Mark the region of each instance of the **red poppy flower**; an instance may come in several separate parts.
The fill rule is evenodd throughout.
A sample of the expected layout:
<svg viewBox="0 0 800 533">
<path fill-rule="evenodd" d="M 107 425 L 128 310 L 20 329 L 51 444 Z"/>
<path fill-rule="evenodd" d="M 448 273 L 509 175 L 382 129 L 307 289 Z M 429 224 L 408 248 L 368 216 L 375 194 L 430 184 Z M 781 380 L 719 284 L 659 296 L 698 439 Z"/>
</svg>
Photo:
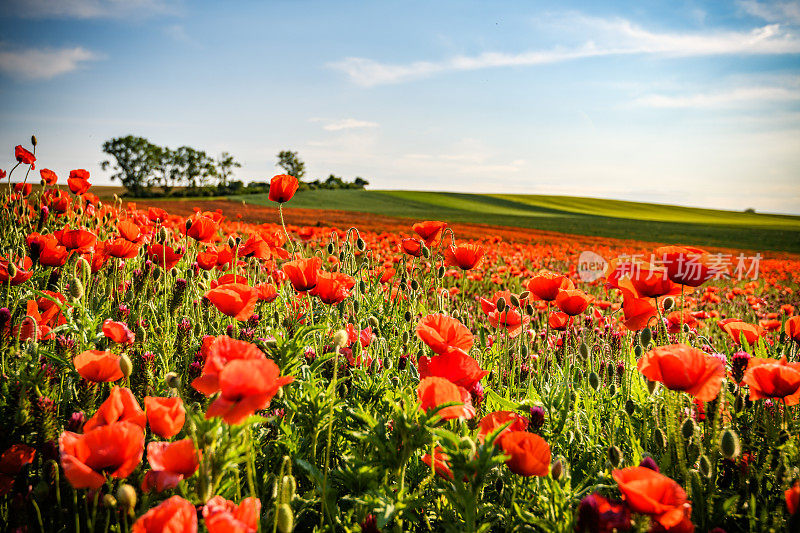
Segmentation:
<svg viewBox="0 0 800 533">
<path fill-rule="evenodd" d="M 197 533 L 198 526 L 196 509 L 192 503 L 176 495 L 166 500 L 143 515 L 133 524 L 132 533 L 164 533 L 168 532 Z"/>
<path fill-rule="evenodd" d="M 508 334 L 512 339 L 520 334 L 525 326 L 530 322 L 530 317 L 521 315 L 519 311 L 512 307 L 508 307 L 502 312 L 496 310 L 488 314 L 489 323 L 494 327 L 508 330 Z"/>
<path fill-rule="evenodd" d="M 785 357 L 780 360 L 760 358 L 750 358 L 742 382 L 750 387 L 750 400 L 773 398 L 781 398 L 787 406 L 797 405 L 800 401 L 800 363 L 796 362 L 788 363 Z"/>
<path fill-rule="evenodd" d="M 442 447 L 436 447 L 434 450 L 433 460 L 430 454 L 424 454 L 421 459 L 430 468 L 432 459 L 434 463 L 433 467 L 437 475 L 452 482 L 454 477 L 448 461 L 449 461 L 450 457 L 442 451 Z"/>
<path fill-rule="evenodd" d="M 787 337 L 800 345 L 800 316 L 795 316 L 787 319 L 784 325 L 784 331 Z M 0 277 L 3 271 L 0 268 Z"/>
<path fill-rule="evenodd" d="M 150 442 L 147 447 L 147 459 L 152 469 L 144 477 L 141 487 L 144 492 L 148 492 L 152 490 L 159 492 L 177 487 L 181 480 L 191 477 L 199 468 L 199 452 L 196 450 L 191 437 L 174 442 Z"/>
<path fill-rule="evenodd" d="M 6 258 L 0 257 L 0 284 L 5 285 L 9 283 L 9 277 L 11 286 L 15 286 L 25 282 L 32 276 L 33 272 L 31 269 L 32 265 L 32 260 L 27 256 L 20 259 L 8 261 Z M 10 278 L 8 268 L 10 263 L 13 263 L 16 268 L 16 272 L 14 276 Z"/>
<path fill-rule="evenodd" d="M 403 238 L 401 240 L 400 247 L 402 251 L 414 257 L 421 257 L 423 252 L 423 248 L 422 243 L 419 239 L 411 238 Z"/>
<path fill-rule="evenodd" d="M 68 481 L 76 489 L 85 488 L 98 489 L 105 483 L 104 473 L 117 478 L 125 478 L 133 472 L 141 461 L 144 448 L 144 432 L 142 428 L 129 422 L 117 422 L 86 432 L 81 435 L 70 432 L 62 432 L 59 442 L 62 468 Z"/>
<path fill-rule="evenodd" d="M 795 481 L 791 487 L 785 491 L 785 499 L 788 512 L 791 517 L 798 513 L 798 509 L 800 509 L 800 481 Z"/>
<path fill-rule="evenodd" d="M 30 195 L 32 191 L 32 184 L 28 183 L 14 183 L 14 191 L 24 197 L 26 197 Z"/>
<path fill-rule="evenodd" d="M 248 320 L 253 313 L 256 304 L 258 300 L 258 290 L 241 283 L 231 283 L 221 285 L 206 292 L 205 296 L 219 311 L 228 316 L 234 317 L 237 320 Z"/>
<path fill-rule="evenodd" d="M 238 506 L 218 495 L 209 500 L 203 510 L 203 516 L 209 533 L 225 533 L 234 531 L 244 533 L 256 533 L 261 505 L 259 498 L 252 497 L 245 498 Z"/>
<path fill-rule="evenodd" d="M 124 377 L 119 365 L 120 356 L 108 351 L 88 350 L 77 355 L 73 361 L 75 367 L 79 374 L 85 379 L 95 382 L 111 382 L 116 381 Z"/>
<path fill-rule="evenodd" d="M 304 292 L 314 288 L 317 283 L 317 278 L 319 270 L 322 264 L 322 259 L 316 256 L 311 258 L 303 258 L 288 262 L 283 265 L 281 269 L 288 278 L 294 288 L 298 292 Z"/>
<path fill-rule="evenodd" d="M 698 287 L 716 275 L 716 271 L 710 267 L 710 257 L 708 253 L 698 248 L 673 246 L 664 246 L 656 249 L 654 253 L 656 259 L 662 262 L 668 277 L 673 283 L 693 287 Z"/>
<path fill-rule="evenodd" d="M 279 203 L 284 203 L 289 201 L 295 194 L 299 186 L 297 178 L 285 174 L 283 175 L 277 175 L 272 178 L 270 182 L 269 193 L 268 197 L 272 201 Z"/>
<path fill-rule="evenodd" d="M 317 276 L 317 282 L 314 288 L 309 293 L 313 295 L 318 296 L 323 303 L 330 305 L 334 305 L 343 301 L 350 296 L 349 287 L 353 286 L 355 282 L 351 276 L 341 273 L 329 273 L 320 271 Z"/>
<path fill-rule="evenodd" d="M 168 218 L 168 214 L 165 210 L 160 208 L 150 207 L 147 214 L 149 220 L 155 223 L 161 223 L 165 222 Z"/>
<path fill-rule="evenodd" d="M 201 352 L 205 359 L 201 375 L 192 382 L 193 388 L 208 396 L 220 391 L 219 374 L 229 361 L 240 359 L 260 359 L 265 357 L 264 353 L 254 344 L 224 336 L 214 337 L 207 336 L 204 340 Z"/>
<path fill-rule="evenodd" d="M 26 149 L 20 145 L 15 146 L 15 157 L 18 163 L 30 165 L 35 169 L 35 165 L 36 157 L 30 152 Z"/>
<path fill-rule="evenodd" d="M 52 170 L 44 168 L 40 170 L 40 176 L 43 183 L 47 185 L 53 185 L 57 183 L 57 175 Z"/>
<path fill-rule="evenodd" d="M 79 253 L 87 253 L 92 251 L 96 242 L 97 238 L 92 232 L 84 229 L 70 229 L 67 227 L 54 233 L 55 237 L 57 238 L 60 244 L 68 250 L 75 250 Z"/>
<path fill-rule="evenodd" d="M 169 270 L 175 266 L 184 255 L 176 252 L 173 248 L 159 244 L 151 244 L 147 250 L 148 259 L 162 268 Z"/>
<path fill-rule="evenodd" d="M 115 257 L 122 259 L 133 259 L 139 252 L 139 245 L 123 238 L 119 238 L 112 241 L 105 241 L 103 244 L 103 251 L 106 256 Z M 159 261 L 151 260 L 155 263 L 160 264 L 164 262 L 159 253 Z M 161 246 L 159 243 L 150 247 L 147 254 L 150 254 L 154 246 Z"/>
<path fill-rule="evenodd" d="M 448 223 L 437 221 L 425 221 L 423 222 L 416 223 L 412 226 L 412 230 L 423 239 L 428 247 L 434 247 L 438 245 L 442 234 Z"/>
<path fill-rule="evenodd" d="M 753 325 L 737 319 L 722 321 L 718 323 L 726 333 L 728 333 L 732 340 L 737 345 L 741 343 L 743 337 L 750 346 L 757 344 L 759 338 L 764 337 L 766 333 L 760 326 Z"/>
<path fill-rule="evenodd" d="M 33 462 L 36 454 L 35 449 L 24 444 L 14 444 L 4 451 L 0 457 L 0 496 L 6 495 L 13 487 L 15 479 L 24 466 Z"/>
<path fill-rule="evenodd" d="M 649 468 L 636 466 L 613 471 L 613 475 L 624 498 L 631 510 L 636 513 L 647 514 L 664 527 L 669 528 L 677 525 L 683 521 L 687 502 L 687 495 L 680 485 L 673 480 Z"/>
<path fill-rule="evenodd" d="M 672 344 L 658 347 L 644 354 L 637 365 L 640 372 L 650 380 L 662 382 L 666 387 L 672 390 L 683 391 L 702 401 L 710 401 L 717 397 L 722 385 L 722 380 L 725 375 L 725 367 L 722 361 L 698 349 L 682 344 Z"/>
<path fill-rule="evenodd" d="M 682 324 L 687 325 L 691 328 L 696 328 L 698 324 L 696 319 L 689 310 L 685 310 L 682 312 L 678 310 L 672 312 L 667 315 L 667 320 L 668 332 L 672 334 L 677 334 L 681 332 Z"/>
<path fill-rule="evenodd" d="M 88 180 L 89 178 L 89 172 L 84 169 L 79 169 L 77 170 L 72 170 L 69 175 L 67 182 L 70 189 L 75 195 L 80 195 L 88 191 L 91 186 Z"/>
<path fill-rule="evenodd" d="M 541 436 L 525 431 L 511 431 L 504 434 L 498 441 L 505 454 L 510 457 L 505 463 L 511 471 L 519 475 L 527 477 L 532 476 L 546 477 L 550 471 L 551 453 L 550 446 Z"/>
<path fill-rule="evenodd" d="M 624 324 L 627 329 L 631 331 L 637 331 L 643 329 L 649 323 L 652 318 L 657 316 L 658 311 L 650 298 L 638 298 L 635 293 L 626 289 L 622 289 L 623 296 L 623 302 L 622 306 L 624 315 Z"/>
<path fill-rule="evenodd" d="M 558 294 L 555 301 L 559 309 L 569 315 L 574 316 L 580 315 L 588 306 L 591 298 L 582 291 L 578 289 L 569 289 L 567 290 L 561 290 Z"/>
<path fill-rule="evenodd" d="M 253 497 L 244 498 L 238 506 L 231 501 L 227 500 L 220 496 L 213 496 L 206 504 L 203 509 L 202 514 L 209 533 L 255 533 L 258 527 L 261 505 L 260 499 Z"/>
<path fill-rule="evenodd" d="M 485 253 L 484 248 L 476 244 L 462 244 L 457 246 L 450 245 L 445 252 L 445 259 L 448 265 L 452 266 L 456 266 L 463 270 L 471 270 L 475 268 L 480 264 Z"/>
<path fill-rule="evenodd" d="M 244 419 L 258 410 L 264 409 L 282 386 L 295 381 L 293 376 L 280 376 L 280 370 L 274 362 L 263 357 L 259 359 L 238 359 L 228 362 L 219 373 L 218 380 L 221 394 L 208 408 L 205 415 L 207 419 L 221 416 L 225 422 L 232 425 L 241 423 Z"/>
<path fill-rule="evenodd" d="M 616 501 L 610 501 L 596 493 L 592 493 L 582 499 L 578 507 L 576 531 L 583 533 L 614 533 L 620 531 L 628 531 L 632 526 L 631 522 L 630 511 L 624 503 Z"/>
<path fill-rule="evenodd" d="M 144 429 L 146 424 L 146 419 L 145 412 L 142 410 L 132 392 L 128 388 L 118 387 L 113 387 L 108 398 L 104 401 L 93 416 L 84 424 L 83 431 L 86 432 L 118 422 L 127 422 L 138 426 Z"/>
<path fill-rule="evenodd" d="M 419 374 L 422 379 L 432 376 L 441 377 L 465 389 L 469 390 L 484 377 L 489 374 L 489 371 L 481 369 L 478 362 L 461 350 L 454 349 L 432 357 L 423 356 L 419 358 Z"/>
<path fill-rule="evenodd" d="M 472 419 L 476 413 L 471 401 L 470 395 L 467 390 L 452 383 L 444 378 L 436 377 L 428 377 L 420 381 L 417 391 L 421 410 L 427 411 L 447 403 L 457 402 L 460 404 L 445 407 L 437 412 L 438 416 L 445 420 L 458 418 L 465 419 Z"/>
<path fill-rule="evenodd" d="M 497 443 L 501 437 L 508 433 L 515 431 L 526 431 L 528 427 L 528 419 L 518 413 L 511 411 L 495 411 L 484 416 L 480 423 L 479 438 L 481 441 L 504 425 L 510 423 L 503 431 L 498 434 L 495 441 Z"/>
<path fill-rule="evenodd" d="M 68 252 L 66 248 L 60 245 L 57 238 L 53 234 L 41 235 L 38 233 L 31 233 L 26 240 L 32 257 L 36 258 L 41 265 L 59 267 L 64 265 L 68 256 Z"/>
<path fill-rule="evenodd" d="M 433 314 L 423 317 L 417 325 L 416 332 L 420 339 L 424 342 L 437 354 L 443 354 L 455 350 L 469 351 L 473 344 L 474 340 L 470 330 L 455 318 L 441 314 Z"/>
<path fill-rule="evenodd" d="M 258 299 L 268 303 L 274 301 L 278 296 L 278 292 L 276 287 L 271 283 L 266 282 L 255 286 L 258 291 Z"/>
<path fill-rule="evenodd" d="M 217 265 L 218 253 L 214 247 L 210 247 L 202 251 L 197 254 L 196 260 L 200 268 L 207 271 L 214 269 Z"/>
<path fill-rule="evenodd" d="M 184 425 L 186 412 L 182 401 L 180 397 L 155 397 L 147 396 L 144 401 L 145 405 L 147 420 L 153 433 L 164 439 L 168 439 L 178 434 Z"/>
<path fill-rule="evenodd" d="M 569 278 L 561 274 L 546 270 L 542 270 L 531 278 L 527 283 L 526 287 L 531 294 L 537 299 L 550 302 L 555 300 L 561 290 L 569 290 L 574 289 L 574 285 Z"/>
<path fill-rule="evenodd" d="M 565 331 L 569 325 L 571 321 L 571 317 L 565 313 L 561 312 L 554 312 L 549 315 L 548 320 L 549 327 L 554 330 L 559 331 Z"/>
<path fill-rule="evenodd" d="M 219 287 L 220 285 L 224 285 L 234 283 L 242 284 L 247 285 L 248 281 L 245 276 L 228 273 L 215 280 L 211 280 L 209 284 L 209 288 L 212 289 Z"/>
<path fill-rule="evenodd" d="M 142 235 L 140 227 L 135 223 L 129 220 L 123 220 L 117 223 L 117 229 L 121 237 L 131 242 L 138 243 L 142 240 L 140 238 Z"/>
<path fill-rule="evenodd" d="M 130 330 L 126 324 L 114 321 L 109 318 L 103 322 L 102 331 L 105 336 L 114 342 L 122 344 L 132 344 L 135 340 L 135 334 Z"/>
<path fill-rule="evenodd" d="M 219 224 L 210 218 L 203 216 L 198 216 L 193 219 L 189 219 L 192 223 L 186 231 L 186 234 L 197 241 L 204 242 L 208 242 L 219 231 Z"/>
<path fill-rule="evenodd" d="M 656 298 L 662 296 L 681 294 L 680 286 L 672 282 L 667 275 L 665 270 L 656 268 L 645 264 L 638 264 L 632 270 L 628 278 L 627 284 L 624 280 L 620 282 L 620 286 L 629 285 L 636 293 L 640 297 Z"/>
</svg>

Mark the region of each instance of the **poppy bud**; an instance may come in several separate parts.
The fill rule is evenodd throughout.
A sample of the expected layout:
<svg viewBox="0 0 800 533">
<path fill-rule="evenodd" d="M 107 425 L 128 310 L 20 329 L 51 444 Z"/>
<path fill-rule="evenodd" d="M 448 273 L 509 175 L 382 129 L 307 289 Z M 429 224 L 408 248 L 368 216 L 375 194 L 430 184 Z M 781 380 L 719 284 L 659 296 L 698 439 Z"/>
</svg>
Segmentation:
<svg viewBox="0 0 800 533">
<path fill-rule="evenodd" d="M 360 280 L 359 283 L 359 291 L 362 293 L 366 293 L 367 289 L 366 282 L 365 284 L 364 280 Z"/>
<path fill-rule="evenodd" d="M 163 243 L 167 240 L 168 234 L 167 230 L 163 226 L 159 229 L 158 234 L 158 240 Z M 189 226 L 191 226 L 190 222 L 188 220 L 187 223 L 189 223 Z"/>
<path fill-rule="evenodd" d="M 443 278 L 445 274 L 445 270 L 444 266 L 439 266 L 437 270 L 437 276 L 439 279 Z"/>
<path fill-rule="evenodd" d="M 673 298 L 668 296 L 663 301 L 663 305 L 664 311 L 668 311 L 673 307 L 675 303 Z"/>
<path fill-rule="evenodd" d="M 709 459 L 706 455 L 701 455 L 699 461 L 699 471 L 705 478 L 710 479 L 712 474 L 712 466 Z"/>
<path fill-rule="evenodd" d="M 333 338 L 333 342 L 334 346 L 340 348 L 346 346 L 348 341 L 348 336 L 346 330 L 340 329 L 334 334 Z"/>
<path fill-rule="evenodd" d="M 296 492 L 296 481 L 293 475 L 286 475 L 282 477 L 281 488 L 281 503 L 289 503 L 295 498 Z"/>
<path fill-rule="evenodd" d="M 617 389 L 615 384 L 611 384 L 608 389 L 609 398 L 615 396 Z"/>
<path fill-rule="evenodd" d="M 117 504 L 117 501 L 112 494 L 105 494 L 102 499 L 102 503 L 105 508 L 112 509 L 116 508 Z"/>
<path fill-rule="evenodd" d="M 519 299 L 520 301 L 529 299 L 530 293 L 528 290 L 521 292 L 519 295 Z"/>
<path fill-rule="evenodd" d="M 419 283 L 417 282 L 418 281 L 414 279 L 410 281 L 410 286 L 413 291 L 415 291 L 419 289 Z"/>
<path fill-rule="evenodd" d="M 519 298 L 515 295 L 511 294 L 509 298 L 510 304 L 514 307 L 519 308 L 520 306 L 520 302 Z"/>
<path fill-rule="evenodd" d="M 9 278 L 13 278 L 17 275 L 18 270 L 16 266 L 13 262 L 9 262 L 7 268 L 8 276 Z"/>
<path fill-rule="evenodd" d="M 366 244 L 364 240 L 363 239 L 359 237 L 356 242 L 356 245 L 358 250 L 363 252 L 366 248 Z"/>
<path fill-rule="evenodd" d="M 658 386 L 658 382 L 656 381 L 647 380 L 647 386 L 648 390 L 651 395 L 654 394 Z"/>
<path fill-rule="evenodd" d="M 388 357 L 383 358 L 383 367 L 387 370 L 391 370 L 393 366 L 392 360 Z"/>
<path fill-rule="evenodd" d="M 560 479 L 563 472 L 563 465 L 561 459 L 557 459 L 551 466 L 551 473 L 552 477 L 556 482 Z"/>
<path fill-rule="evenodd" d="M 642 346 L 637 344 L 634 348 L 634 354 L 637 359 L 642 357 L 643 353 L 643 349 Z"/>
<path fill-rule="evenodd" d="M 687 418 L 683 423 L 681 427 L 681 432 L 685 440 L 691 439 L 694 434 L 695 428 L 695 421 L 691 418 Z"/>
<path fill-rule="evenodd" d="M 633 400 L 629 398 L 625 403 L 625 410 L 628 415 L 632 417 L 635 412 L 636 405 Z"/>
<path fill-rule="evenodd" d="M 278 506 L 277 523 L 278 530 L 282 533 L 290 533 L 294 528 L 294 517 L 290 505 L 283 503 Z"/>
<path fill-rule="evenodd" d="M 724 431 L 721 436 L 719 445 L 720 451 L 725 458 L 732 460 L 736 458 L 741 452 L 740 442 L 737 433 L 729 428 Z"/>
<path fill-rule="evenodd" d="M 661 472 L 656 462 L 651 456 L 647 455 L 648 456 L 644 456 L 640 462 L 639 466 L 650 469 L 656 472 Z"/>
<path fill-rule="evenodd" d="M 527 303 L 525 310 L 526 314 L 531 315 L 533 315 L 534 311 L 534 309 L 533 305 L 529 303 L 528 305 Z"/>
<path fill-rule="evenodd" d="M 84 288 L 82 282 L 77 278 L 71 278 L 69 286 L 69 290 L 70 296 L 76 300 L 80 300 L 84 294 Z"/>
<path fill-rule="evenodd" d="M 645 348 L 649 345 L 652 339 L 652 332 L 649 327 L 644 327 L 640 333 L 639 338 L 641 346 Z"/>
<path fill-rule="evenodd" d="M 520 348 L 520 354 L 522 358 L 527 358 L 529 354 L 529 350 L 527 345 L 525 344 L 523 344 Z"/>
<path fill-rule="evenodd" d="M 501 297 L 497 300 L 496 306 L 497 312 L 502 313 L 506 308 L 506 302 L 505 298 Z"/>
<path fill-rule="evenodd" d="M 330 242 L 327 246 L 326 250 L 329 255 L 333 255 L 335 250 L 335 248 L 333 242 Z"/>
<path fill-rule="evenodd" d="M 374 329 L 378 329 L 379 325 L 378 319 L 374 316 L 370 316 L 368 320 L 369 325 Z"/>
<path fill-rule="evenodd" d="M 406 284 L 405 280 L 401 280 L 398 285 L 398 288 L 400 292 L 405 292 L 407 288 L 407 284 Z"/>
<path fill-rule="evenodd" d="M 589 355 L 589 349 L 588 345 L 584 342 L 581 342 L 581 343 L 579 347 L 579 353 L 582 359 L 584 360 L 588 359 Z"/>
<path fill-rule="evenodd" d="M 128 484 L 122 484 L 118 489 L 116 495 L 117 500 L 122 510 L 132 513 L 136 505 L 137 499 L 137 494 L 134 488 Z"/>
<path fill-rule="evenodd" d="M 33 147 L 37 146 L 37 139 L 35 135 L 32 135 L 31 138 L 31 143 Z"/>
<path fill-rule="evenodd" d="M 598 374 L 594 372 L 591 372 L 588 377 L 588 382 L 591 388 L 596 391 L 599 388 L 600 384 L 600 380 Z"/>
<path fill-rule="evenodd" d="M 607 454 L 610 464 L 615 468 L 619 467 L 622 462 L 623 457 L 620 449 L 616 446 L 610 446 L 607 451 Z"/>
<path fill-rule="evenodd" d="M 411 322 L 412 318 L 413 318 L 411 312 L 408 310 L 406 310 L 404 314 L 404 320 L 407 322 Z"/>
<path fill-rule="evenodd" d="M 431 253 L 429 248 L 426 246 L 422 246 L 422 254 L 425 259 L 427 259 L 429 258 Z"/>
<path fill-rule="evenodd" d="M 167 386 L 171 388 L 176 389 L 180 388 L 181 384 L 180 378 L 176 372 L 168 372 L 165 377 L 165 382 Z"/>
<path fill-rule="evenodd" d="M 661 449 L 665 448 L 667 443 L 665 433 L 661 428 L 657 428 L 654 433 L 654 439 L 656 448 Z"/>
<path fill-rule="evenodd" d="M 121 371 L 126 379 L 131 375 L 133 368 L 131 360 L 128 356 L 123 354 L 121 355 L 118 363 Z"/>
</svg>

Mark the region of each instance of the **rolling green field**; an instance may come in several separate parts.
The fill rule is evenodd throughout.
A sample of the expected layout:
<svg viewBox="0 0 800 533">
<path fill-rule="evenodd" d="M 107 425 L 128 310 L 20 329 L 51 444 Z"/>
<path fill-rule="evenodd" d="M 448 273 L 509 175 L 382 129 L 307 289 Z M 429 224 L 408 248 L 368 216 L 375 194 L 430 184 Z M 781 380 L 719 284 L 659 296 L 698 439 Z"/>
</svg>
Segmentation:
<svg viewBox="0 0 800 533">
<path fill-rule="evenodd" d="M 561 196 L 494 194 L 490 195 L 437 192 L 357 190 L 316 190 L 298 192 L 287 207 L 356 211 L 423 220 L 437 219 L 452 222 L 477 223 L 554 231 L 575 234 L 703 246 L 733 247 L 743 249 L 800 252 L 800 216 L 759 214 L 602 199 Z M 249 203 L 266 205 L 271 204 L 265 195 L 250 195 L 231 198 Z"/>
</svg>

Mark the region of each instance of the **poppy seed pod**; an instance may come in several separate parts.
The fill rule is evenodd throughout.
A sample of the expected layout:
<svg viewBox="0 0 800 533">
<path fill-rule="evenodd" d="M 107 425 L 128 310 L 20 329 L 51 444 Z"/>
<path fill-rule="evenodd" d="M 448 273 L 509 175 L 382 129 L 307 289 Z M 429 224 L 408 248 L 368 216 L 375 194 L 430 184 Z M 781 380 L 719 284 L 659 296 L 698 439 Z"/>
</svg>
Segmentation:
<svg viewBox="0 0 800 533">
<path fill-rule="evenodd" d="M 137 493 L 133 486 L 129 484 L 122 484 L 118 489 L 116 493 L 116 499 L 121 509 L 132 514 L 137 502 Z"/>
<path fill-rule="evenodd" d="M 673 298 L 668 296 L 668 297 L 664 298 L 663 303 L 663 305 L 664 311 L 668 311 L 674 306 L 675 302 Z"/>
<path fill-rule="evenodd" d="M 741 450 L 739 438 L 736 432 L 729 428 L 723 431 L 720 439 L 719 446 L 720 451 L 725 458 L 732 460 L 739 456 Z"/>
</svg>

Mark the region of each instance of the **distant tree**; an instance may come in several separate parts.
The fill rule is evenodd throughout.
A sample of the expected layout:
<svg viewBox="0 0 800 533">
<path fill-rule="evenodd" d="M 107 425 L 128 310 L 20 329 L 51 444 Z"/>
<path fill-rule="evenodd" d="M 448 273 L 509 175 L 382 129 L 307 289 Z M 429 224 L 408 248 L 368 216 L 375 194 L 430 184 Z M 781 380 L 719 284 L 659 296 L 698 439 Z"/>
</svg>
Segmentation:
<svg viewBox="0 0 800 533">
<path fill-rule="evenodd" d="M 353 183 L 357 189 L 363 189 L 370 184 L 368 181 L 360 177 L 356 177 Z"/>
<path fill-rule="evenodd" d="M 108 160 L 101 161 L 101 168 L 106 171 L 110 166 L 115 173 L 111 176 L 111 180 L 119 180 L 123 186 L 135 195 L 141 194 L 144 189 L 150 186 L 154 171 L 160 160 L 159 147 L 151 143 L 143 137 L 129 136 L 113 138 L 102 145 L 103 152 L 114 158 L 114 161 Z"/>
<path fill-rule="evenodd" d="M 277 156 L 278 160 L 277 166 L 281 167 L 285 173 L 295 177 L 296 178 L 301 181 L 303 177 L 305 177 L 306 172 L 305 163 L 299 159 L 297 152 L 285 150 L 280 152 Z"/>
<path fill-rule="evenodd" d="M 756 213 L 756 210 L 753 208 L 751 207 L 744 210 L 745 213 L 752 214 Z"/>
<path fill-rule="evenodd" d="M 170 174 L 174 182 L 178 182 L 183 181 L 187 187 L 194 189 L 208 185 L 210 181 L 218 177 L 217 167 L 214 160 L 203 151 L 186 146 L 181 146 L 172 152 L 170 160 L 171 163 Z"/>
<path fill-rule="evenodd" d="M 223 152 L 216 161 L 217 173 L 221 186 L 226 187 L 229 179 L 233 174 L 233 168 L 241 168 L 241 164 L 234 159 L 232 155 L 227 152 Z"/>
<path fill-rule="evenodd" d="M 334 175 L 331 173 L 324 183 L 324 187 L 327 189 L 338 189 L 345 188 L 345 184 L 341 178 Z"/>
</svg>

